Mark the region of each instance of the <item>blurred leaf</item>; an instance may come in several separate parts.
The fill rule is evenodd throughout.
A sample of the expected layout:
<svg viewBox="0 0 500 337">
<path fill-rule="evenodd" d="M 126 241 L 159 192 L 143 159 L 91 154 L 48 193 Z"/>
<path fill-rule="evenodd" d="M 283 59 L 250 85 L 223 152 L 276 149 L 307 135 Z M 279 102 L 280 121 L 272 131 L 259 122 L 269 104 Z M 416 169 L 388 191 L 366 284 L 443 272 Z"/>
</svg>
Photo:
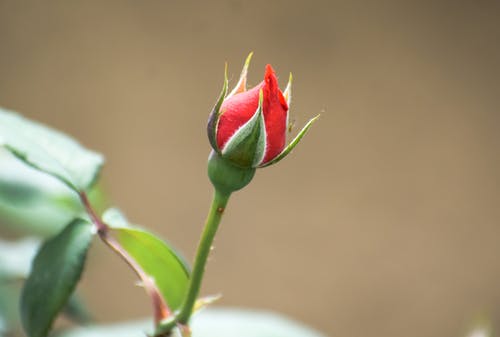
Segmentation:
<svg viewBox="0 0 500 337">
<path fill-rule="evenodd" d="M 0 336 L 7 335 L 7 332 L 14 336 L 21 336 L 20 317 L 19 302 L 21 290 L 21 286 L 20 282 L 5 282 L 4 280 L 0 280 Z M 68 319 L 79 324 L 88 324 L 92 321 L 92 317 L 86 307 L 84 302 L 82 302 L 78 294 L 74 293 L 69 299 L 62 312 Z"/>
<path fill-rule="evenodd" d="M 258 311 L 239 309 L 215 309 L 211 308 L 199 313 L 192 318 L 192 337 L 324 337 L 326 336 L 301 324 L 277 314 L 263 311 Z M 144 334 L 150 330 L 152 322 L 147 320 L 142 321 L 130 322 L 119 324 L 92 326 L 70 330 L 57 335 L 57 337 L 144 337 Z M 179 337 L 175 332 L 171 337 Z"/>
<path fill-rule="evenodd" d="M 492 336 L 491 333 L 490 329 L 489 329 L 482 327 L 480 328 L 476 328 L 470 332 L 467 336 L 468 337 L 490 337 Z"/>
<path fill-rule="evenodd" d="M 468 337 L 492 337 L 493 335 L 493 331 L 491 321 L 487 315 L 480 315 L 474 319 L 474 321 L 471 325 L 471 327 L 469 331 L 466 335 Z"/>
<path fill-rule="evenodd" d="M 55 178 L 28 166 L 3 149 L 0 149 L 0 219 L 1 225 L 7 226 L 17 232 L 25 232 L 44 236 L 53 235 L 59 231 L 82 210 L 77 195 L 65 185 Z"/>
<path fill-rule="evenodd" d="M 239 309 L 227 308 L 225 309 L 208 309 L 199 313 L 194 318 L 192 324 L 193 337 L 236 337 L 265 337 L 269 336 L 276 337 L 325 337 L 325 336 L 299 323 L 293 321 L 283 316 L 270 312 Z"/>
<path fill-rule="evenodd" d="M 21 320 L 25 331 L 29 337 L 42 337 L 46 336 L 54 320 L 66 303 L 75 288 L 83 270 L 86 256 L 93 234 L 93 227 L 88 221 L 77 219 L 72 222 L 60 233 L 43 244 L 34 260 L 30 274 L 24 286 L 21 297 Z"/>
<path fill-rule="evenodd" d="M 40 240 L 36 238 L 25 238 L 20 240 L 11 242 L 0 239 L 0 331 L 8 329 L 16 329 L 19 325 L 19 314 L 18 305 L 20 294 L 20 289 L 21 282 L 15 282 L 26 279 L 30 271 L 32 261 L 35 256 L 40 245 Z M 84 304 L 77 294 L 73 294 L 68 301 L 63 311 L 66 316 L 72 320 L 79 323 L 88 323 L 91 317 Z"/>
<path fill-rule="evenodd" d="M 19 327 L 19 302 L 20 288 L 17 283 L 10 282 L 0 281 L 0 336 L 6 336 L 13 333 L 18 331 Z"/>
<path fill-rule="evenodd" d="M 55 332 L 56 333 L 50 336 L 58 337 L 145 337 L 147 332 L 150 331 L 154 321 L 145 319 L 141 321 L 127 321 L 118 323 L 108 324 L 93 325 Z M 177 337 L 176 335 L 171 337 Z"/>
<path fill-rule="evenodd" d="M 108 204 L 107 197 L 103 188 L 101 184 L 99 183 L 98 183 L 93 185 L 92 186 L 89 191 L 88 189 L 87 196 L 88 198 L 91 203 L 92 207 L 97 214 L 102 214 L 108 206 Z"/>
<path fill-rule="evenodd" d="M 32 260 L 34 257 L 40 244 L 39 239 L 30 238 L 26 238 L 15 242 L 11 242 L 0 239 L 0 282 L 10 281 L 23 279 L 28 275 L 31 265 Z"/>
<path fill-rule="evenodd" d="M 82 213 L 83 209 L 77 194 L 57 179 L 45 173 L 39 171 L 27 165 L 0 147 L 0 227 L 4 227 L 17 233 L 41 236 L 51 236 L 57 233 L 73 219 Z M 104 201 L 103 191 L 96 185 L 89 191 L 88 195 L 94 207 L 102 209 Z"/>
<path fill-rule="evenodd" d="M 3 316 L 0 313 L 0 336 L 6 336 L 9 332 L 9 328 L 7 323 Z"/>
<path fill-rule="evenodd" d="M 103 164 L 103 157 L 99 154 L 84 148 L 77 142 L 63 133 L 36 122 L 30 120 L 10 111 L 0 109 L 0 144 L 22 160 L 33 167 L 57 177 L 75 191 L 85 190 L 93 184 Z"/>
<path fill-rule="evenodd" d="M 117 209 L 110 209 L 104 213 L 103 218 L 106 223 L 112 227 L 112 232 L 118 241 L 126 251 L 130 254 L 146 273 L 154 279 L 156 284 L 167 303 L 172 310 L 178 309 L 182 303 L 187 288 L 189 277 L 189 269 L 183 258 L 171 247 L 167 243 L 150 233 L 141 229 L 135 228 L 128 224 L 124 216 Z"/>
<path fill-rule="evenodd" d="M 131 228 L 131 226 L 128 221 L 126 217 L 119 209 L 115 208 L 109 208 L 103 213 L 102 218 L 103 222 L 113 227 L 114 228 Z"/>
</svg>

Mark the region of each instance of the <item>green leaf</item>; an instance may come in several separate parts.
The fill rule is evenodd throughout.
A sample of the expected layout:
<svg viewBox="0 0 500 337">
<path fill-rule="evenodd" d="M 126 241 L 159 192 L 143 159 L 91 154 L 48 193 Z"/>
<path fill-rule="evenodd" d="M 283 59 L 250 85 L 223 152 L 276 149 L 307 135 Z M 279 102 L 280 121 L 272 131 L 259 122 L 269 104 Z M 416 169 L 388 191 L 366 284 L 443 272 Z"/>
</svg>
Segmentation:
<svg viewBox="0 0 500 337">
<path fill-rule="evenodd" d="M 0 336 L 23 336 L 20 323 L 20 317 L 19 302 L 21 291 L 21 286 L 20 282 L 15 282 L 0 280 Z M 70 298 L 62 313 L 72 321 L 81 324 L 87 324 L 92 321 L 92 317 L 82 301 L 79 298 L 78 294 L 74 293 Z"/>
<path fill-rule="evenodd" d="M 84 148 L 77 142 L 63 133 L 23 117 L 14 112 L 6 110 L 0 108 L 0 146 L 3 146 L 29 165 L 58 178 L 75 191 L 85 190 L 93 184 L 103 164 L 103 157 L 99 154 Z"/>
<path fill-rule="evenodd" d="M 3 319 L 4 328 L 14 329 L 18 326 L 19 320 L 19 312 L 18 308 L 21 282 L 15 282 L 24 280 L 28 277 L 33 258 L 35 257 L 41 242 L 39 238 L 25 238 L 15 241 L 8 241 L 0 239 L 0 323 L 1 323 Z M 76 322 L 83 323 L 89 322 L 91 316 L 78 295 L 73 293 L 63 311 L 65 316 Z M 0 337 L 2 329 L 0 324 Z"/>
<path fill-rule="evenodd" d="M 194 316 L 192 322 L 192 337 L 303 337 L 324 337 L 326 336 L 304 325 L 277 314 L 264 311 L 257 311 L 245 309 L 207 309 Z M 94 326 L 67 331 L 56 337 L 144 337 L 144 333 L 147 332 L 151 325 L 149 320 L 119 324 Z M 178 337 L 179 335 L 175 333 L 171 337 Z"/>
<path fill-rule="evenodd" d="M 25 164 L 8 152 L 0 148 L 0 224 L 8 227 L 18 232 L 26 232 L 44 236 L 53 235 L 59 231 L 79 213 L 82 209 L 77 195 L 58 179 L 39 171 Z"/>
<path fill-rule="evenodd" d="M 77 194 L 67 186 L 56 178 L 43 172 L 37 170 L 27 165 L 7 151 L 0 147 L 0 228 L 5 227 L 11 232 L 47 237 L 55 235 L 74 218 L 82 214 L 83 208 Z M 102 208 L 103 200 L 103 194 L 96 183 L 89 192 L 88 196 L 94 206 Z"/>
<path fill-rule="evenodd" d="M 149 276 L 153 278 L 162 295 L 172 310 L 177 310 L 182 303 L 186 292 L 189 278 L 189 271 L 185 262 L 174 249 L 170 247 L 163 241 L 154 235 L 141 229 L 127 228 L 117 228 L 112 230 L 116 235 L 118 241 L 126 251 L 130 254 Z"/>
<path fill-rule="evenodd" d="M 113 227 L 114 228 L 130 228 L 131 226 L 128 221 L 128 220 L 124 214 L 119 209 L 115 208 L 109 208 L 103 213 L 102 218 L 103 222 Z"/>
<path fill-rule="evenodd" d="M 63 308 L 74 290 L 83 270 L 87 252 L 94 232 L 92 225 L 85 220 L 75 219 L 60 233 L 43 244 L 33 262 L 31 272 L 24 286 L 21 297 L 21 319 L 24 330 L 29 337 L 46 337 L 57 315 Z"/>
<path fill-rule="evenodd" d="M 127 223 L 123 215 L 113 208 L 105 212 L 103 216 L 104 222 L 113 227 L 111 232 L 124 249 L 128 252 L 147 274 L 153 278 L 162 295 L 172 310 L 178 309 L 182 303 L 186 292 L 189 278 L 189 269 L 184 259 L 171 247 L 165 242 L 151 233 L 138 228 L 133 227 Z"/>
</svg>

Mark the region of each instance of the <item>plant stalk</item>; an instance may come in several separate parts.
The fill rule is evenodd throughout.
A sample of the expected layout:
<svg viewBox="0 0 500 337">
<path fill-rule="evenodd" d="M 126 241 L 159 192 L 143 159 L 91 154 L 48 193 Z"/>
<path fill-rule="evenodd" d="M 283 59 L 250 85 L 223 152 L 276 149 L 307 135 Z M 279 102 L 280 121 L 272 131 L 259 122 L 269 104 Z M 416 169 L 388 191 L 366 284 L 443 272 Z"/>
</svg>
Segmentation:
<svg viewBox="0 0 500 337">
<path fill-rule="evenodd" d="M 99 237 L 107 246 L 121 257 L 125 262 L 135 273 L 141 281 L 148 295 L 150 296 L 154 312 L 155 327 L 159 325 L 161 321 L 166 319 L 172 315 L 171 311 L 161 294 L 156 284 L 152 278 L 144 272 L 142 268 L 135 260 L 120 244 L 120 243 L 110 236 L 110 229 L 108 225 L 103 222 L 94 210 L 85 192 L 80 192 L 80 198 L 87 213 L 96 227 Z"/>
<path fill-rule="evenodd" d="M 205 225 L 197 250 L 187 294 L 181 310 L 177 317 L 176 321 L 183 325 L 187 325 L 191 316 L 196 300 L 199 294 L 204 273 L 207 260 L 210 253 L 215 236 L 224 211 L 230 196 L 230 193 L 222 193 L 216 189 L 215 190 L 211 206 L 206 220 Z"/>
</svg>

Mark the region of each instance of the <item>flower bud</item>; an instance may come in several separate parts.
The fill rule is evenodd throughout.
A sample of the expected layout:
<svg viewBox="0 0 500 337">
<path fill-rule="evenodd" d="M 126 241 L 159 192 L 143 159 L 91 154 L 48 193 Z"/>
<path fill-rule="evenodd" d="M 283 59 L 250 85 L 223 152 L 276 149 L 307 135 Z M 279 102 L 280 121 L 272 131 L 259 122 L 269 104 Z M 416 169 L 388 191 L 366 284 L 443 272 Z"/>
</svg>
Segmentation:
<svg viewBox="0 0 500 337">
<path fill-rule="evenodd" d="M 225 76 L 223 90 L 209 118 L 207 130 L 210 142 L 216 154 L 236 167 L 248 169 L 269 166 L 283 159 L 299 142 L 317 117 L 311 119 L 290 144 L 285 148 L 291 92 L 291 78 L 284 92 L 280 90 L 275 73 L 271 66 L 267 64 L 263 82 L 250 89 L 246 90 L 246 80 L 249 64 L 252 54 L 249 54 L 236 87 L 227 95 L 227 69 Z"/>
<path fill-rule="evenodd" d="M 318 116 L 310 120 L 292 141 L 286 146 L 286 135 L 288 127 L 289 111 L 291 96 L 291 76 L 288 84 L 284 92 L 280 90 L 275 73 L 271 66 L 267 64 L 263 81 L 252 89 L 246 90 L 246 80 L 251 54 L 247 58 L 239 80 L 234 89 L 228 95 L 227 66 L 225 73 L 223 89 L 219 98 L 209 117 L 207 129 L 209 140 L 213 149 L 208 161 L 208 174 L 212 183 L 219 192 L 229 194 L 244 187 L 251 181 L 257 168 L 269 166 L 276 163 L 285 157 L 299 142 Z"/>
</svg>

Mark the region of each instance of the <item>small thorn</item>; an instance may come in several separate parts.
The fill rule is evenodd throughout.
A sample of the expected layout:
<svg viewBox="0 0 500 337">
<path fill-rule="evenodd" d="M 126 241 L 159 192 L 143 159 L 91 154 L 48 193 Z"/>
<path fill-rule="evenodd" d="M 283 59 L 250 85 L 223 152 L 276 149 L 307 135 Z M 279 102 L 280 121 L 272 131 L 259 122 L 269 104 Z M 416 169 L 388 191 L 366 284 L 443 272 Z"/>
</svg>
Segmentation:
<svg viewBox="0 0 500 337">
<path fill-rule="evenodd" d="M 293 128 L 295 127 L 296 121 L 294 118 L 293 120 L 288 123 L 288 131 L 289 133 L 292 132 Z"/>
<path fill-rule="evenodd" d="M 182 323 L 177 323 L 177 326 L 182 337 L 191 337 L 191 330 L 189 326 L 188 325 L 180 324 Z"/>
</svg>

